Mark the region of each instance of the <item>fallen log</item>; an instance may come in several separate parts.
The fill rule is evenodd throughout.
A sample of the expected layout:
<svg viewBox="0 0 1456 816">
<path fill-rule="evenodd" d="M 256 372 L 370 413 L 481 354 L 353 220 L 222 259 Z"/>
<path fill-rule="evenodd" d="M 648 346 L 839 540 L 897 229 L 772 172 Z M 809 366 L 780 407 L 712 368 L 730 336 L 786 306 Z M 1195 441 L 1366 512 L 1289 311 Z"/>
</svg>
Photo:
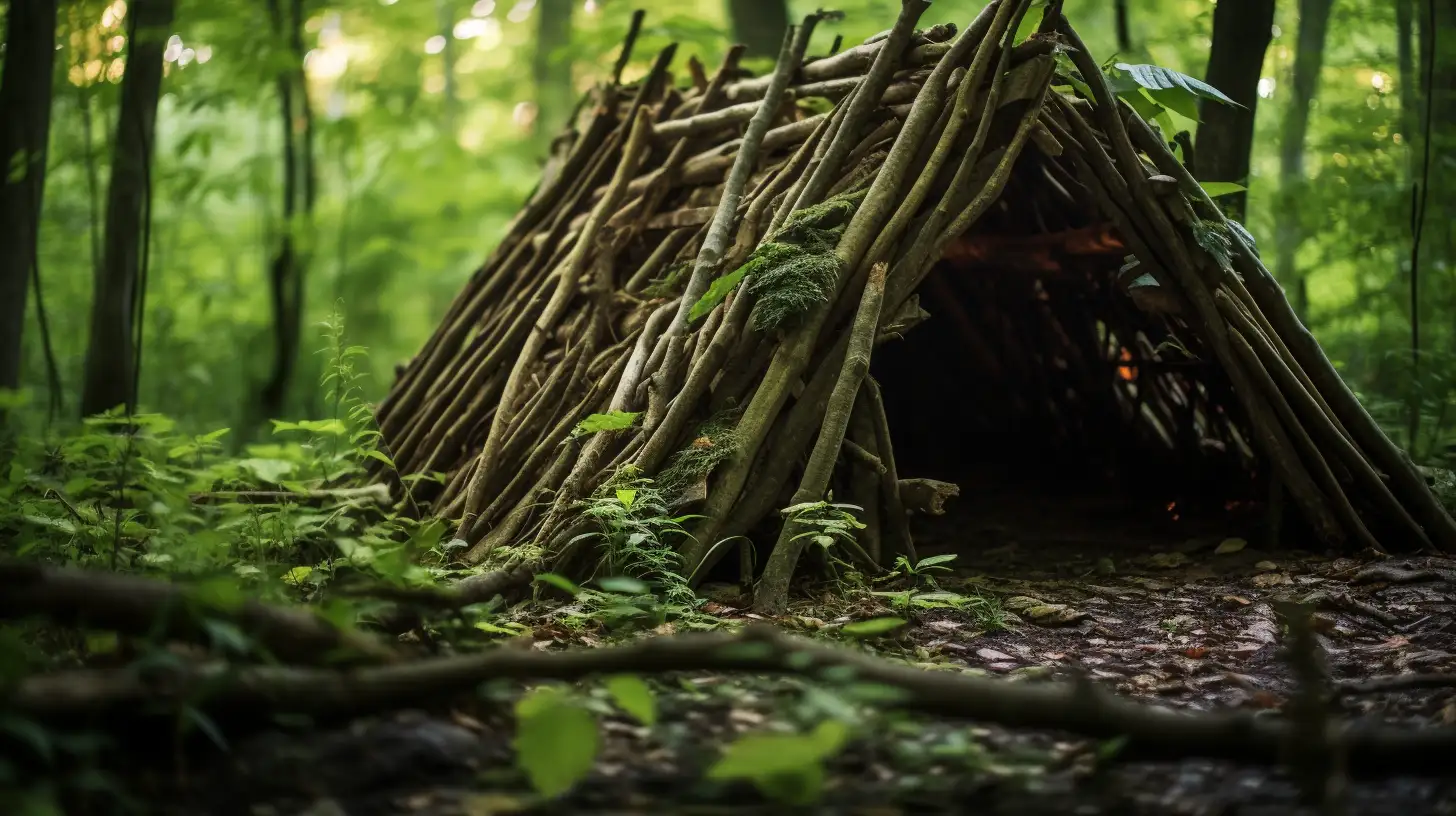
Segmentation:
<svg viewBox="0 0 1456 816">
<path fill-rule="evenodd" d="M 572 681 L 621 673 L 658 674 L 689 670 L 803 676 L 826 681 L 876 685 L 890 690 L 879 704 L 926 715 L 1072 733 L 1090 739 L 1124 739 L 1119 759 L 1176 759 L 1198 757 L 1250 764 L 1279 764 L 1295 732 L 1289 722 L 1248 712 L 1186 712 L 1121 698 L 1088 682 L 1030 684 L 913 668 L 837 647 L 818 645 L 757 624 L 734 634 L 714 633 L 651 637 L 626 646 L 544 653 L 501 648 L 484 653 L 344 671 L 273 666 L 248 667 L 210 666 L 147 672 L 130 669 L 71 671 L 25 678 L 7 698 L 13 712 L 47 723 L 133 718 L 140 710 L 172 710 L 165 703 L 186 701 L 213 717 L 231 719 L 291 713 L 322 718 L 346 717 L 439 702 L 472 691 L 486 681 Z M 1449 752 L 1456 749 L 1456 728 L 1411 729 L 1369 724 L 1335 723 L 1330 738 L 1344 754 L 1350 775 L 1449 774 Z"/>
</svg>

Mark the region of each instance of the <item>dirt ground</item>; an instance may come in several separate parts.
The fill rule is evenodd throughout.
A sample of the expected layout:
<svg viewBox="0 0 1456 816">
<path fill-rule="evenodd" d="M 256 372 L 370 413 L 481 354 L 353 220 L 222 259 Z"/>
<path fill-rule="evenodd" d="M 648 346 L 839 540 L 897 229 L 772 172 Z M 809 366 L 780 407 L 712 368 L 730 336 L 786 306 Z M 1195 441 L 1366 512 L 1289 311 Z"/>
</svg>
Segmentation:
<svg viewBox="0 0 1456 816">
<path fill-rule="evenodd" d="M 621 717 L 606 719 L 603 754 L 591 776 L 562 802 L 537 804 L 513 766 L 508 704 L 469 711 L 408 712 L 332 730 L 260 734 L 237 746 L 233 758 L 190 773 L 172 795 L 176 813 L 260 814 L 727 813 L 811 811 L 823 813 L 1234 814 L 1316 813 L 1300 806 L 1297 787 L 1279 770 L 1205 761 L 1112 763 L 1093 761 L 1094 745 L 1065 734 L 1013 732 L 993 726 L 944 722 L 846 709 L 834 696 L 793 678 L 690 675 L 658 679 L 660 722 L 649 730 Z M 1003 525 L 983 506 L 974 525 L 963 514 L 918 521 L 916 534 L 927 551 L 957 550 L 956 573 L 938 580 L 942 589 L 994 598 L 1006 613 L 1005 628 L 987 627 L 984 617 L 955 609 L 918 609 L 911 625 L 874 644 L 879 651 L 936 669 L 982 672 L 1031 683 L 1083 673 L 1120 693 L 1188 709 L 1239 708 L 1276 712 L 1293 688 L 1271 602 L 1287 599 L 1317 604 L 1316 628 L 1334 681 L 1348 683 L 1399 674 L 1456 672 L 1456 563 L 1429 557 L 1363 561 L 1303 552 L 1274 551 L 1224 530 L 1233 524 L 1175 519 L 1176 508 L 1143 523 L 1101 506 L 1039 514 L 993 502 L 1020 523 Z M 811 723 L 826 712 L 849 718 L 868 733 L 832 762 L 822 801 L 816 808 L 776 808 L 749 785 L 708 782 L 703 773 L 733 736 L 781 723 Z M 1345 812 L 1357 814 L 1456 814 L 1455 770 L 1444 779 L 1401 778 L 1350 782 Z M 1351 687 L 1338 701 L 1341 715 L 1409 724 L 1456 724 L 1456 687 L 1384 692 Z M 843 623 L 887 612 L 870 595 L 857 604 L 826 601 L 827 596 L 801 600 L 782 626 L 830 634 Z M 532 627 L 535 648 L 564 648 L 599 643 L 600 635 L 555 625 L 543 617 Z M 728 594 L 707 608 L 724 620 L 749 617 Z"/>
</svg>

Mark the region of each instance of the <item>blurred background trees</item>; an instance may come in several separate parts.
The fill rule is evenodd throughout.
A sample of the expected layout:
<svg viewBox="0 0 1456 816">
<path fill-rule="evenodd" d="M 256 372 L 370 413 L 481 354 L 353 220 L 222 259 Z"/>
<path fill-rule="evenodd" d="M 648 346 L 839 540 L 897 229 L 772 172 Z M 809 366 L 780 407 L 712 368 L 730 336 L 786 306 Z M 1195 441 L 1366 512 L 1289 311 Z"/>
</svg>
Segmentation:
<svg viewBox="0 0 1456 816">
<path fill-rule="evenodd" d="M 678 80 L 690 54 L 714 66 L 732 41 L 748 45 L 746 68 L 764 70 L 787 23 L 821 4 L 792 0 L 9 0 L 0 93 L 0 145 L 8 169 L 0 187 L 0 387 L 24 385 L 42 405 L 53 392 L 37 304 L 43 301 L 60 389 L 70 414 L 129 400 L 187 421 L 246 429 L 269 417 L 318 413 L 318 321 L 340 303 L 351 341 L 367 347 L 375 397 L 422 342 L 535 183 L 549 145 L 584 93 L 607 72 L 635 8 L 648 12 L 630 78 L 667 42 L 680 41 Z M 1200 178 L 1246 183 L 1249 192 L 1223 199 L 1243 219 L 1298 309 L 1346 377 L 1402 444 L 1415 432 L 1418 459 L 1441 455 L 1456 423 L 1456 241 L 1451 230 L 1456 211 L 1456 42 L 1456 0 L 1067 0 L 1066 9 L 1100 59 L 1161 65 L 1207 79 L 1245 107 L 1213 106 L 1174 114 L 1177 128 L 1196 134 L 1194 156 Z M 821 26 L 813 51 L 823 53 L 837 34 L 849 45 L 890 26 L 898 5 L 892 0 L 845 0 L 843 20 Z M 926 21 L 966 24 L 980 0 L 941 0 Z M 51 30 L 57 50 L 34 47 Z"/>
</svg>

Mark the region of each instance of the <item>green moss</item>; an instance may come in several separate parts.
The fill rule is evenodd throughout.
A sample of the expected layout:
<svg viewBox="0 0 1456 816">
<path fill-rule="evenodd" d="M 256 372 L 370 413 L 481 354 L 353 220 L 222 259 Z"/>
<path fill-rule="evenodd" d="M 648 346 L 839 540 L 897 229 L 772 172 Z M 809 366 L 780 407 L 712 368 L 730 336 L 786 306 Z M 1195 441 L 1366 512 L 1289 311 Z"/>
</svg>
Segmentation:
<svg viewBox="0 0 1456 816">
<path fill-rule="evenodd" d="M 737 448 L 736 430 L 737 412 L 727 411 L 714 416 L 698 428 L 691 444 L 674 454 L 667 467 L 658 475 L 657 482 L 666 495 L 679 495 L 702 476 L 710 472 L 719 464 L 731 457 Z"/>
<path fill-rule="evenodd" d="M 777 233 L 758 247 L 744 265 L 747 291 L 759 301 L 754 327 L 760 331 L 769 331 L 787 325 L 826 299 L 843 266 L 834 252 L 838 240 L 867 192 L 867 188 L 832 197 L 824 202 L 792 213 Z"/>
</svg>

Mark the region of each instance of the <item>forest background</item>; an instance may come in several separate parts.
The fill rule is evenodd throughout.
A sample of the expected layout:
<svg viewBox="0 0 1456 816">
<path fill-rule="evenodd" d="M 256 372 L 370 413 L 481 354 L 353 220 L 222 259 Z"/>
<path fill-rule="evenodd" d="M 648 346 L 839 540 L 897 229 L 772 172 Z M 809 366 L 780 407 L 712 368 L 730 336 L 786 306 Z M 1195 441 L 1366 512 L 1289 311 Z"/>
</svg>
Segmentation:
<svg viewBox="0 0 1456 816">
<path fill-rule="evenodd" d="M 142 337 L 136 402 L 196 429 L 230 426 L 229 446 L 254 441 L 267 418 L 326 415 L 322 322 L 337 308 L 351 343 L 364 347 L 364 396 L 376 400 L 428 335 L 535 184 L 549 145 L 586 89 L 607 77 L 634 9 L 648 13 L 628 79 L 643 72 L 655 51 L 673 40 L 711 69 L 734 40 L 749 44 L 747 68 L 766 71 L 786 21 L 814 10 L 815 3 L 753 0 L 133 0 L 14 0 L 7 6 L 6 65 L 49 5 L 57 7 L 38 245 L 30 258 L 13 239 L 0 255 L 0 322 L 19 318 L 16 285 L 24 292 L 24 333 L 0 332 L 0 387 L 22 386 L 33 416 L 110 406 L 126 351 L 98 339 L 97 321 L 130 312 L 139 323 L 120 336 Z M 1251 104 L 1256 114 L 1245 201 L 1230 200 L 1319 342 L 1389 432 L 1424 462 L 1450 458 L 1456 412 L 1446 410 L 1456 388 L 1456 184 L 1456 46 L 1439 35 L 1456 23 L 1454 0 L 1067 0 L 1066 8 L 1095 54 L 1206 76 L 1215 62 L 1265 51 Z M 121 114 L 135 16 L 142 7 L 155 18 L 143 38 L 162 56 L 148 195 L 130 237 L 108 238 L 107 219 L 128 136 Z M 822 26 L 810 53 L 824 53 L 837 35 L 849 46 L 884 28 L 896 15 L 894 0 L 844 0 L 844 19 Z M 981 0 L 938 0 L 924 20 L 964 25 L 981 8 Z M 139 293 L 115 286 L 116 262 L 107 255 L 137 257 Z M 10 159 L 10 193 L 28 177 L 23 150 Z M 1174 126 L 1194 132 L 1198 123 L 1174 112 Z"/>
</svg>

